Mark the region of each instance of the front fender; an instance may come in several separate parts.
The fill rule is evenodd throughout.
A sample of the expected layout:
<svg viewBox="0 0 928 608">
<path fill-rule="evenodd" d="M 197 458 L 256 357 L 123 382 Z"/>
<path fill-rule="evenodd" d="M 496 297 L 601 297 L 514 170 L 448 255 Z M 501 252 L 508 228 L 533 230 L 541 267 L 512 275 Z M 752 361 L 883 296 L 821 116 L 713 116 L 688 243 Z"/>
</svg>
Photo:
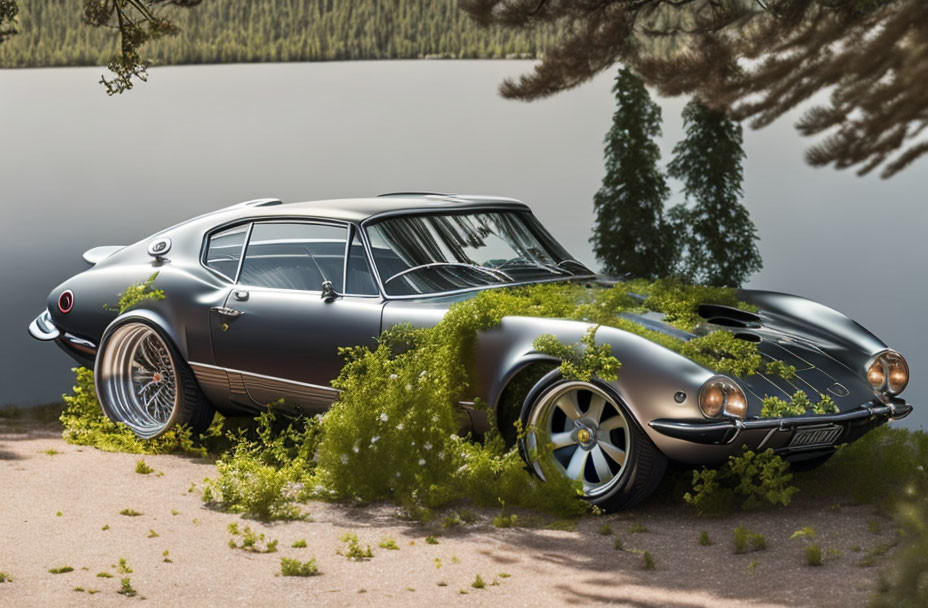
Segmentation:
<svg viewBox="0 0 928 608">
<path fill-rule="evenodd" d="M 607 383 L 624 402 L 653 442 L 670 458 L 685 458 L 685 453 L 693 447 L 692 443 L 668 437 L 651 428 L 648 423 L 655 419 L 684 419 L 703 418 L 697 404 L 700 387 L 715 373 L 675 353 L 638 335 L 602 325 L 596 332 L 596 342 L 610 344 L 613 354 L 622 364 L 617 380 Z M 487 400 L 490 408 L 495 409 L 506 386 L 523 368 L 534 361 L 552 359 L 533 348 L 534 339 L 543 334 L 552 334 L 565 344 L 577 344 L 593 324 L 578 321 L 527 317 L 506 317 L 499 326 L 479 334 L 475 363 L 476 393 Z"/>
</svg>

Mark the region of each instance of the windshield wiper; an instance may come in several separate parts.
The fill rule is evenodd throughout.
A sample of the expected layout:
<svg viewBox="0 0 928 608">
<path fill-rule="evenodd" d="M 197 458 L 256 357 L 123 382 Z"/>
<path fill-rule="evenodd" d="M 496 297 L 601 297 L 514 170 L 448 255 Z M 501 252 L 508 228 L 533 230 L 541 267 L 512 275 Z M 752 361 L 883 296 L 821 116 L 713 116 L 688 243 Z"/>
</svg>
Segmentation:
<svg viewBox="0 0 928 608">
<path fill-rule="evenodd" d="M 439 267 L 444 267 L 465 268 L 483 273 L 489 275 L 498 281 L 513 281 L 511 276 L 499 269 L 493 269 L 473 264 L 445 262 L 433 262 L 431 263 L 423 264 L 408 268 L 393 275 L 384 281 L 384 287 L 393 280 L 412 272 L 424 269 Z"/>
<path fill-rule="evenodd" d="M 545 264 L 540 262 L 527 260 L 523 258 L 516 258 L 506 262 L 496 269 L 498 270 L 510 266 L 526 266 L 540 268 L 562 275 L 572 275 L 572 273 L 553 264 Z"/>
</svg>

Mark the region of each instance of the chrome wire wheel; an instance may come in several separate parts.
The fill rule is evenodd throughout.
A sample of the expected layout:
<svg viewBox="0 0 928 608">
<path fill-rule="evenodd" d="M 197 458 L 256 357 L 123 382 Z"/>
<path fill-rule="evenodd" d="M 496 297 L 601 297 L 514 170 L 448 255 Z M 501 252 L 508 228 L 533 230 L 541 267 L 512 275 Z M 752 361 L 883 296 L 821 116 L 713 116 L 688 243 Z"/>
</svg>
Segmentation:
<svg viewBox="0 0 928 608">
<path fill-rule="evenodd" d="M 156 437 L 172 426 L 183 398 L 178 381 L 178 373 L 171 350 L 160 334 L 151 327 L 143 323 L 131 322 L 117 327 L 108 338 L 101 358 L 97 363 L 97 385 L 104 411 L 110 419 L 125 424 L 141 438 Z"/>
<path fill-rule="evenodd" d="M 622 480 L 630 454 L 631 446 L 629 424 L 622 408 L 602 389 L 592 383 L 571 381 L 557 384 L 541 395 L 530 413 L 526 438 L 526 446 L 536 472 L 544 479 L 543 471 L 554 469 L 572 480 L 582 482 L 584 495 L 593 498 L 608 493 Z"/>
</svg>

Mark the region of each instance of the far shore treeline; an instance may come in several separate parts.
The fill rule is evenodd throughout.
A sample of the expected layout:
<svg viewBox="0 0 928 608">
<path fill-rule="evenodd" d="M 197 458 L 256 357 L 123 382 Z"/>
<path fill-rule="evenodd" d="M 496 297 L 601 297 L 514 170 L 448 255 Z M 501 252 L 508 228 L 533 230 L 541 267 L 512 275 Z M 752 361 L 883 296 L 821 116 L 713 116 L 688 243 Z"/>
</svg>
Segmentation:
<svg viewBox="0 0 928 608">
<path fill-rule="evenodd" d="M 142 47 L 141 56 L 151 59 L 152 65 L 219 63 L 438 58 L 534 58 L 554 42 L 555 28 L 520 29 L 482 28 L 458 8 L 457 0 L 353 0 L 349 1 L 317 0 L 251 0 L 244 2 L 206 0 L 193 10 L 171 10 L 168 15 L 179 27 L 178 35 L 161 38 Z M 71 0 L 19 0 L 19 33 L 0 45 L 0 68 L 15 68 L 63 66 L 107 65 L 114 51 L 114 32 L 82 23 L 81 3 Z"/>
</svg>

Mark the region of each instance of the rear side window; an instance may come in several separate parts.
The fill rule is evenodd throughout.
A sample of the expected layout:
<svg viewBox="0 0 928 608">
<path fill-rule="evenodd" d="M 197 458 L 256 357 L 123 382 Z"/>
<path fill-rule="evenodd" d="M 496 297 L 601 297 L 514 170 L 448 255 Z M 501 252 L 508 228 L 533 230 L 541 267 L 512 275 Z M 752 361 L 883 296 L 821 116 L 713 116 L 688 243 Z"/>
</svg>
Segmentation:
<svg viewBox="0 0 928 608">
<path fill-rule="evenodd" d="M 238 268 L 249 224 L 237 226 L 215 233 L 209 237 L 204 258 L 204 264 L 220 274 L 234 281 Z"/>
<path fill-rule="evenodd" d="M 332 282 L 336 289 L 342 290 L 347 232 L 347 228 L 323 224 L 272 222 L 254 224 L 242 265 L 239 282 L 244 285 L 308 291 L 321 291 L 322 283 L 327 280 Z"/>
</svg>

